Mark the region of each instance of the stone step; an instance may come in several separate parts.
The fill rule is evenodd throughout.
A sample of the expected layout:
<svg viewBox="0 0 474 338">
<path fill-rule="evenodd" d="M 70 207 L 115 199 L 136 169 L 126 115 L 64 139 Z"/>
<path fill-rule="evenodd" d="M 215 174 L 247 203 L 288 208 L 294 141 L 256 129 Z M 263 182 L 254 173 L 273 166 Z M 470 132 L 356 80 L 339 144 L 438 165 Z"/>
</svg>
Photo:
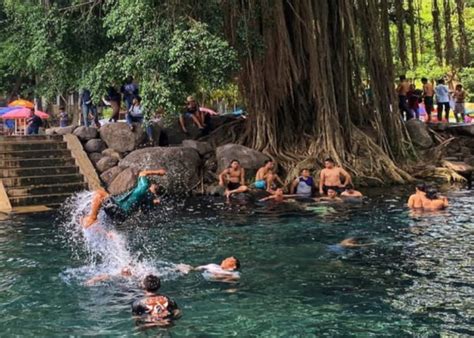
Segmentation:
<svg viewBox="0 0 474 338">
<path fill-rule="evenodd" d="M 74 174 L 54 175 L 31 176 L 21 177 L 13 177 L 3 178 L 2 181 L 6 188 L 11 187 L 25 187 L 39 185 L 55 184 L 66 183 L 83 183 L 85 178 L 79 173 L 72 173 Z"/>
<path fill-rule="evenodd" d="M 43 159 L 45 158 L 23 159 L 13 159 L 15 160 L 7 159 L 0 159 L 0 169 L 21 168 L 49 167 L 58 167 L 71 166 L 75 165 L 75 161 L 71 156 L 63 158 L 49 158 Z"/>
<path fill-rule="evenodd" d="M 54 150 L 67 149 L 66 143 L 61 141 L 39 141 L 37 142 L 29 142 L 31 143 L 23 142 L 0 142 L 0 148 L 2 153 L 7 153 L 13 151 L 25 151 L 48 150 Z"/>
<path fill-rule="evenodd" d="M 26 159 L 33 158 L 37 159 L 42 158 L 66 158 L 71 156 L 70 150 L 66 149 L 48 149 L 32 150 L 10 151 L 5 151 L 4 149 L 0 149 L 0 160 L 20 159 Z"/>
<path fill-rule="evenodd" d="M 71 194 L 80 191 L 85 190 L 87 187 L 86 183 L 82 182 L 75 182 L 77 183 L 55 184 L 48 185 L 26 186 L 15 186 L 6 188 L 6 191 L 9 198 L 15 197 L 30 196 L 41 195 L 62 194 L 67 193 Z"/>
<path fill-rule="evenodd" d="M 29 196 L 14 197 L 10 197 L 10 202 L 13 207 L 23 206 L 44 205 L 48 206 L 51 205 L 55 205 L 63 203 L 67 198 L 72 195 L 69 193 L 59 193 L 55 194 L 49 194 Z"/>
<path fill-rule="evenodd" d="M 62 141 L 63 139 L 62 135 L 26 135 L 24 136 L 0 136 L 0 143 L 3 142 L 26 142 L 45 141 Z"/>
<path fill-rule="evenodd" d="M 0 169 L 0 177 L 4 178 L 17 177 L 33 176 L 52 175 L 59 175 L 72 174 L 79 173 L 79 169 L 75 166 L 59 166 L 57 167 L 46 167 L 26 168 L 4 169 Z"/>
</svg>

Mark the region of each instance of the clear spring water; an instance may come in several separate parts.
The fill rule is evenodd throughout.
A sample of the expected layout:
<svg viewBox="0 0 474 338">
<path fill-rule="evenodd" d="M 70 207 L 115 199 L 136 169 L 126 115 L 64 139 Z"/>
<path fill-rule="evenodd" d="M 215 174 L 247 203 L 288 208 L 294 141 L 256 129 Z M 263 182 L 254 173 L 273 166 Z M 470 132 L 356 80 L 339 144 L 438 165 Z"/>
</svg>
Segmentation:
<svg viewBox="0 0 474 338">
<path fill-rule="evenodd" d="M 196 199 L 183 203 L 170 202 L 160 210 L 147 215 L 139 214 L 120 226 L 112 242 L 99 233 L 85 235 L 73 222 L 87 203 L 88 195 L 83 193 L 59 216 L 52 214 L 20 216 L 0 221 L 0 335 L 55 336 L 99 335 L 208 336 L 403 336 L 474 335 L 473 291 L 474 192 L 459 191 L 448 194 L 453 205 L 446 211 L 421 215 L 412 214 L 403 207 L 408 192 L 386 191 L 362 205 L 343 205 L 330 208 L 310 208 L 304 212 L 293 205 L 228 205 L 217 199 Z M 162 292 L 175 299 L 183 311 L 183 316 L 171 328 L 139 330 L 131 317 L 131 302 L 142 295 L 137 279 L 150 271 L 162 275 Z M 242 263 L 242 279 L 238 285 L 207 282 L 200 274 L 182 276 L 172 271 L 173 263 L 202 264 L 219 261 L 230 254 L 239 257 Z M 122 265 L 133 263 L 137 277 L 129 280 L 118 278 L 91 287 L 83 285 L 85 280 L 100 273 L 117 273 Z M 357 249 L 345 250 L 333 245 L 351 236 L 365 236 L 373 245 Z"/>
</svg>

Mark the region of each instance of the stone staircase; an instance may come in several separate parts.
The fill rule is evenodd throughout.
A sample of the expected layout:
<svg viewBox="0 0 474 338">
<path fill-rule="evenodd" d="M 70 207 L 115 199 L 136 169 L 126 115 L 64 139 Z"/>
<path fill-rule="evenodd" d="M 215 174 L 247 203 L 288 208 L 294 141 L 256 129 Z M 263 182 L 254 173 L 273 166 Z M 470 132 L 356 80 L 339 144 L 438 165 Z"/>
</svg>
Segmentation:
<svg viewBox="0 0 474 338">
<path fill-rule="evenodd" d="M 87 188 L 83 175 L 79 171 L 75 161 L 62 136 L 6 136 L 0 137 L 0 177 L 9 200 L 13 211 L 26 207 L 42 206 L 51 207 L 56 207 L 75 192 L 83 190 Z"/>
</svg>

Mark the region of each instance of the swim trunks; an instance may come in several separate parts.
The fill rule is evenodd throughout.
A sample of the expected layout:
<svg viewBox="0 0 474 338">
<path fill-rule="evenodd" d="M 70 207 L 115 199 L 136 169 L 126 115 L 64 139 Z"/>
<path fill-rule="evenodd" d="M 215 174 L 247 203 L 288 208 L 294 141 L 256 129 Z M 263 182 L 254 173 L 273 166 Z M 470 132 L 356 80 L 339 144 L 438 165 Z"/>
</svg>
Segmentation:
<svg viewBox="0 0 474 338">
<path fill-rule="evenodd" d="M 107 215 L 113 220 L 119 222 L 124 222 L 127 216 L 127 213 L 120 207 L 112 196 L 109 196 L 102 204 L 102 208 Z"/>
<path fill-rule="evenodd" d="M 335 191 L 339 194 L 344 191 L 345 191 L 345 187 L 331 186 L 323 185 L 323 188 L 324 194 L 328 195 L 327 194 L 329 189 L 331 189 Z"/>
<path fill-rule="evenodd" d="M 239 188 L 241 186 L 240 183 L 234 182 L 228 182 L 227 187 L 227 189 L 231 191 L 231 190 L 235 190 Z"/>
<path fill-rule="evenodd" d="M 256 189 L 266 189 L 266 182 L 263 180 L 259 180 L 255 181 L 255 185 L 254 183 Z"/>
</svg>

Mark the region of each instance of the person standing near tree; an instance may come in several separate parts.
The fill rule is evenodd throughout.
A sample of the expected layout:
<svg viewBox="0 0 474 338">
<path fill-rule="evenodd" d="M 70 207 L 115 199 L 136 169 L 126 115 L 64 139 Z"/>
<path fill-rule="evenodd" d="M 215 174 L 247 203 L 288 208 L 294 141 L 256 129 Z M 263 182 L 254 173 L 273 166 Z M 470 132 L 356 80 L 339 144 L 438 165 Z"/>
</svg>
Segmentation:
<svg viewBox="0 0 474 338">
<path fill-rule="evenodd" d="M 457 122 L 464 122 L 465 118 L 465 106 L 464 106 L 467 95 L 466 91 L 464 90 L 462 84 L 457 84 L 455 90 L 453 94 L 453 97 L 455 101 L 455 107 L 454 111 L 455 117 Z"/>
<path fill-rule="evenodd" d="M 411 84 L 409 90 L 407 94 L 408 100 L 408 106 L 412 116 L 416 117 L 416 119 L 419 119 L 419 104 L 420 94 L 418 89 L 417 91 L 415 84 Z"/>
<path fill-rule="evenodd" d="M 108 102 L 110 105 L 112 109 L 112 115 L 110 119 L 109 118 L 109 122 L 117 122 L 119 118 L 121 101 L 121 96 L 113 86 L 110 86 L 108 89 L 107 96 Z"/>
<path fill-rule="evenodd" d="M 396 89 L 397 95 L 398 93 L 399 103 L 399 109 L 402 116 L 402 119 L 406 114 L 406 119 L 407 121 L 413 118 L 413 117 L 407 105 L 407 95 L 409 91 L 410 87 L 410 85 L 408 81 L 407 80 L 405 75 L 402 75 L 399 77 L 400 81 Z"/>
<path fill-rule="evenodd" d="M 30 109 L 30 115 L 28 119 L 27 120 L 27 135 L 36 135 L 39 133 L 39 129 L 43 124 L 41 118 L 34 113 L 34 108 Z"/>
<path fill-rule="evenodd" d="M 431 114 L 433 110 L 434 105 L 434 101 L 433 99 L 434 95 L 434 91 L 433 86 L 431 82 L 429 82 L 427 78 L 423 77 L 421 80 L 423 85 L 423 100 L 425 107 L 426 112 L 428 119 L 426 121 L 431 122 Z"/>
<path fill-rule="evenodd" d="M 445 83 L 444 79 L 441 79 L 437 81 L 437 85 L 435 88 L 436 97 L 437 105 L 437 112 L 438 122 L 442 122 L 443 113 L 443 109 L 444 107 L 446 123 L 447 121 L 449 124 L 449 117 L 450 107 L 449 100 L 450 102 L 449 94 L 449 90 L 448 86 L 445 85 Z"/>
<path fill-rule="evenodd" d="M 121 94 L 122 92 L 124 102 L 126 103 L 127 111 L 131 110 L 130 109 L 133 105 L 133 99 L 139 95 L 139 89 L 132 76 L 128 76 L 124 83 L 121 87 Z"/>
<path fill-rule="evenodd" d="M 88 127 L 89 125 L 89 114 L 92 114 L 95 121 L 97 121 L 98 117 L 97 114 L 97 110 L 95 106 L 92 101 L 92 96 L 90 90 L 84 88 L 82 91 L 80 99 L 80 103 L 82 108 L 82 125 Z"/>
<path fill-rule="evenodd" d="M 320 195 L 327 195 L 329 189 L 333 190 L 337 193 L 340 193 L 345 190 L 346 185 L 353 183 L 350 174 L 342 168 L 336 166 L 334 160 L 331 158 L 326 158 L 324 163 L 325 167 L 320 174 L 319 189 Z M 343 178 L 343 181 L 340 179 Z"/>
</svg>

